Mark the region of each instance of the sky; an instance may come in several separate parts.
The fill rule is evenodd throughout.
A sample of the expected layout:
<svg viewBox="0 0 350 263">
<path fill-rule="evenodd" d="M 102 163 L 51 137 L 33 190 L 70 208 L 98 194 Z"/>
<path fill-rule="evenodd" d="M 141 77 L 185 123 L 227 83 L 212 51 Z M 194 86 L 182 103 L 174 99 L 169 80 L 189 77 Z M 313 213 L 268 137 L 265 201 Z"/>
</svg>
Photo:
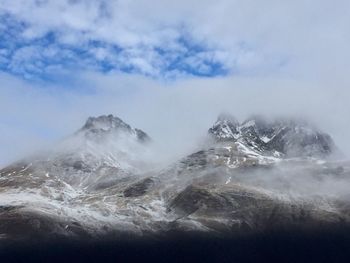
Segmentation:
<svg viewBox="0 0 350 263">
<path fill-rule="evenodd" d="M 270 115 L 297 115 L 310 119 L 327 132 L 331 134 L 344 152 L 350 153 L 350 142 L 347 136 L 350 132 L 349 80 L 350 56 L 348 45 L 350 38 L 349 1 L 303 0 L 284 1 L 274 0 L 259 1 L 247 0 L 189 0 L 183 1 L 149 0 L 0 0 L 0 167 L 70 134 L 82 126 L 87 117 L 112 113 L 134 126 L 144 130 L 157 141 L 169 147 L 169 151 L 183 151 L 197 142 L 197 138 L 205 133 L 221 111 L 229 112 L 241 119 L 255 113 Z"/>
</svg>

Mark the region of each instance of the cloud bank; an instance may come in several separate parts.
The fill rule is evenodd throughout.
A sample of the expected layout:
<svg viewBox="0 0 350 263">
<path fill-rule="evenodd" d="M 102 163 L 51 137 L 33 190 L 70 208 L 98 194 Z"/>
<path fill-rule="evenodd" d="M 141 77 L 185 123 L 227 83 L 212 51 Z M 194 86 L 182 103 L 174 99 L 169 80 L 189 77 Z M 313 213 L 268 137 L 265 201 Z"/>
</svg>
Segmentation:
<svg viewBox="0 0 350 263">
<path fill-rule="evenodd" d="M 94 116 L 111 113 L 121 118 L 135 127 L 143 129 L 170 153 L 174 153 L 178 157 L 190 151 L 206 133 L 208 128 L 214 123 L 218 114 L 223 111 L 231 113 L 241 120 L 256 113 L 272 116 L 288 115 L 299 116 L 309 119 L 321 128 L 333 136 L 341 150 L 349 153 L 350 145 L 348 138 L 350 126 L 347 121 L 350 111 L 348 104 L 350 89 L 338 82 L 334 87 L 321 78 L 319 82 L 298 81 L 291 79 L 233 77 L 203 78 L 180 80 L 169 83 L 160 82 L 143 76 L 126 74 L 110 75 L 83 72 L 75 84 L 85 89 L 54 86 L 38 86 L 8 75 L 0 75 L 3 82 L 0 92 L 1 132 L 0 143 L 2 164 L 11 161 L 36 148 L 45 146 L 70 134 L 81 127 L 88 116 Z"/>
</svg>

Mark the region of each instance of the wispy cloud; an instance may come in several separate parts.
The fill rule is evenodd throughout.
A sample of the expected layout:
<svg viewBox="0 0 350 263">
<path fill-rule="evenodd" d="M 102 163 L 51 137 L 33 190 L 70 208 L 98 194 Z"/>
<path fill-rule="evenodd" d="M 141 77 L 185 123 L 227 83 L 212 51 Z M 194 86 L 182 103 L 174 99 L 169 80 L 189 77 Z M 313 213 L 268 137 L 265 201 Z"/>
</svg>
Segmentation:
<svg viewBox="0 0 350 263">
<path fill-rule="evenodd" d="M 18 0 L 14 1 L 1 1 L 0 6 L 0 14 L 2 25 L 0 29 L 2 47 L 10 52 L 0 60 L 2 69 L 29 77 L 44 73 L 48 65 L 58 68 L 66 64 L 81 68 L 108 71 L 115 70 L 142 74 L 154 77 L 165 77 L 181 75 L 215 76 L 232 73 L 267 72 L 280 68 L 287 59 L 295 54 L 286 38 L 291 37 L 303 37 L 305 24 L 300 25 L 290 20 L 290 16 L 284 17 L 287 8 L 291 10 L 291 15 L 299 16 L 303 19 L 311 14 L 300 12 L 296 7 L 302 8 L 306 5 L 301 2 L 294 4 L 280 4 L 274 1 L 268 1 L 253 8 L 251 1 L 192 1 L 179 1 L 172 3 L 157 0 L 149 1 L 92 1 L 88 0 L 72 1 L 51 1 Z M 58 49 L 53 58 L 49 56 L 42 58 L 41 49 Z M 304 40 L 292 40 L 298 44 Z M 15 65 L 7 60 L 16 60 Z M 34 52 L 35 47 L 40 50 Z M 321 6 L 325 6 L 322 0 Z"/>
</svg>

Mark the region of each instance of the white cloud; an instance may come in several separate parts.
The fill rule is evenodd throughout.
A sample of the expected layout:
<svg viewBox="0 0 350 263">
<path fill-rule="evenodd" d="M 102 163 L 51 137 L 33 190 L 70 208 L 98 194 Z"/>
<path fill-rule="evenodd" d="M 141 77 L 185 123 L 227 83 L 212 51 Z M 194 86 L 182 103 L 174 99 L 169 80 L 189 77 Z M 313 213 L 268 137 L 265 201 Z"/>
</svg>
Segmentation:
<svg viewBox="0 0 350 263">
<path fill-rule="evenodd" d="M 0 121 L 1 125 L 0 148 L 0 164 L 12 161 L 20 156 L 70 134 L 82 126 L 87 117 L 111 113 L 120 117 L 133 126 L 145 130 L 166 150 L 164 154 L 175 154 L 176 157 L 189 151 L 206 132 L 216 119 L 218 112 L 229 111 L 241 120 L 251 114 L 258 113 L 269 115 L 295 115 L 309 118 L 324 130 L 330 133 L 343 151 L 350 153 L 350 144 L 348 138 L 350 126 L 347 121 L 350 111 L 348 100 L 350 93 L 347 83 L 332 80 L 333 86 L 329 86 L 329 79 L 322 77 L 318 81 L 294 80 L 289 78 L 237 77 L 184 79 L 179 81 L 165 83 L 134 75 L 116 74 L 106 75 L 90 72 L 71 72 L 80 80 L 72 86 L 61 87 L 51 86 L 41 87 L 1 74 L 2 86 L 0 90 Z M 92 92 L 82 92 L 89 88 Z"/>
<path fill-rule="evenodd" d="M 15 153 L 26 153 L 25 149 L 32 149 L 33 141 L 49 142 L 76 130 L 88 116 L 109 113 L 118 115 L 135 126 L 141 128 L 170 148 L 181 148 L 205 132 L 220 111 L 227 110 L 242 118 L 250 113 L 283 114 L 295 114 L 308 116 L 334 136 L 339 144 L 349 152 L 350 144 L 347 137 L 350 131 L 347 120 L 350 113 L 348 102 L 350 80 L 347 72 L 350 67 L 350 54 L 348 47 L 350 36 L 348 11 L 350 7 L 350 1 L 304 0 L 287 1 L 273 0 L 260 1 L 246 0 L 185 0 L 172 1 L 160 0 L 122 0 L 116 1 L 74 0 L 2 0 L 0 4 L 0 14 L 9 14 L 27 25 L 22 35 L 29 44 L 15 52 L 8 63 L 16 70 L 29 71 L 39 71 L 43 69 L 37 62 L 53 60 L 58 63 L 43 67 L 48 71 L 76 78 L 73 86 L 58 87 L 54 86 L 38 87 L 6 75 L 1 74 L 0 103 L 1 120 L 0 157 L 4 163 L 15 158 Z M 59 58 L 78 62 L 76 66 L 87 64 L 89 70 L 97 70 L 99 66 L 96 61 L 102 60 L 114 66 L 116 70 L 122 67 L 136 67 L 141 73 L 153 76 L 161 73 L 166 77 L 158 82 L 137 75 L 123 75 L 114 71 L 107 75 L 91 72 L 73 72 L 65 64 L 61 64 Z M 231 70 L 233 74 L 223 78 L 190 78 L 181 70 L 181 66 L 193 68 L 201 72 L 209 72 L 206 61 L 220 62 L 225 69 Z M 45 48 L 29 43 L 35 38 L 39 38 L 49 32 L 55 32 L 57 39 L 53 45 Z M 96 59 L 77 56 L 65 46 L 87 49 Z M 170 62 L 176 60 L 179 56 L 183 57 L 179 65 L 165 72 Z M 91 40 L 102 42 L 101 46 L 93 47 L 86 44 Z M 0 60 L 7 61 L 9 56 L 6 52 L 0 55 Z M 44 129 L 50 135 L 46 138 L 39 133 Z M 113 44 L 121 47 L 120 53 L 113 50 Z M 181 80 L 173 82 L 168 80 L 181 75 Z M 156 47 L 163 50 L 165 55 L 155 52 Z M 4 119 L 15 120 L 10 123 Z"/>
<path fill-rule="evenodd" d="M 223 51 L 225 55 L 217 57 L 228 68 L 245 72 L 261 70 L 267 75 L 276 70 L 284 60 L 289 62 L 285 74 L 315 75 L 341 70 L 349 65 L 350 57 L 346 51 L 350 38 L 348 27 L 350 21 L 347 11 L 350 7 L 349 1 L 339 0 L 336 4 L 327 0 L 312 0 L 280 1 L 274 0 L 260 1 L 248 0 L 192 1 L 136 0 L 105 1 L 85 0 L 72 1 L 66 0 L 59 1 L 55 0 L 40 1 L 30 0 L 5 0 L 0 3 L 0 11 L 14 15 L 18 19 L 26 22 L 29 26 L 23 34 L 27 37 L 32 38 L 39 37 L 48 32 L 56 32 L 61 42 L 69 43 L 78 46 L 89 40 L 96 40 L 111 44 L 115 44 L 127 50 L 139 50 L 138 58 L 133 58 L 141 67 L 157 69 L 153 62 L 152 49 L 157 46 L 173 52 L 182 48 L 177 41 L 181 37 L 187 36 L 191 41 L 205 46 L 214 51 Z"/>
</svg>

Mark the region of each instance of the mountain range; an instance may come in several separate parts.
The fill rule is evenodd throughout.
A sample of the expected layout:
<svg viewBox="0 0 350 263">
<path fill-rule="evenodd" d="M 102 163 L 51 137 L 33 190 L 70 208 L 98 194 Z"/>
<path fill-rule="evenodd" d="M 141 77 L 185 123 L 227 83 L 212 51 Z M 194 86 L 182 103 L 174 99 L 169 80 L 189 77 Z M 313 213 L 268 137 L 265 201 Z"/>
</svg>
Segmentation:
<svg viewBox="0 0 350 263">
<path fill-rule="evenodd" d="M 348 225 L 350 221 L 348 188 L 350 184 L 350 162 L 339 160 L 339 151 L 331 136 L 303 120 L 284 118 L 270 120 L 260 116 L 253 116 L 241 123 L 229 114 L 221 114 L 209 130 L 205 143 L 201 150 L 189 154 L 165 167 L 158 165 L 157 154 L 151 151 L 153 141 L 149 135 L 140 129 L 132 127 L 119 118 L 112 115 L 88 118 L 83 127 L 63 140 L 50 150 L 25 158 L 0 170 L 0 240 L 52 239 L 59 238 L 78 239 L 121 238 L 133 236 L 165 237 L 174 233 L 198 233 L 206 235 L 229 236 L 291 228 L 320 228 L 331 225 Z"/>
</svg>

